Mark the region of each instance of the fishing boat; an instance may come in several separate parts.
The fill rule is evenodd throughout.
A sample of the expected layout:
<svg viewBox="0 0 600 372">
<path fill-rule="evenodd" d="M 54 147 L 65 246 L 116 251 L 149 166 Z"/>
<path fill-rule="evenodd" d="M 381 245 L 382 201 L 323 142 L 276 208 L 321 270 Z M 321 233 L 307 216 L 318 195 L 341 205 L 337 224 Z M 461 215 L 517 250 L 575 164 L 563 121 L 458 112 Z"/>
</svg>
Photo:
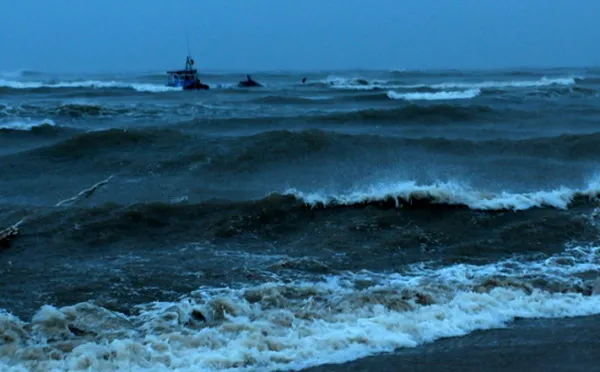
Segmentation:
<svg viewBox="0 0 600 372">
<path fill-rule="evenodd" d="M 167 71 L 167 73 L 169 78 L 166 86 L 183 88 L 183 90 L 208 90 L 209 86 L 201 82 L 197 73 L 197 69 L 193 68 L 194 60 L 188 55 L 184 69 L 180 70 Z"/>
</svg>

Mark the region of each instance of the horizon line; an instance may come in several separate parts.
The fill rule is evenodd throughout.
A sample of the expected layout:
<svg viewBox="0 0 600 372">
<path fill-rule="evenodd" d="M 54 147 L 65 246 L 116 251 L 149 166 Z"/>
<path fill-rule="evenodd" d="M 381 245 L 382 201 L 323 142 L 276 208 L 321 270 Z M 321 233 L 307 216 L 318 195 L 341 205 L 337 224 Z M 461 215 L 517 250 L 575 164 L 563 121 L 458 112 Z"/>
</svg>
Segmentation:
<svg viewBox="0 0 600 372">
<path fill-rule="evenodd" d="M 503 71 L 536 70 L 536 69 L 549 70 L 584 69 L 595 69 L 600 68 L 600 65 L 591 65 L 580 65 L 509 65 L 502 67 L 426 67 L 422 68 L 416 67 L 374 67 L 370 68 L 366 67 L 326 68 L 308 68 L 304 69 L 296 68 L 281 68 L 263 69 L 249 68 L 245 69 L 241 68 L 196 67 L 201 76 L 203 72 L 208 73 L 256 74 L 263 73 L 314 73 L 337 72 L 445 72 L 456 71 L 454 72 L 466 71 L 470 72 Z M 13 70 L 0 70 L 0 74 L 4 74 L 28 72 L 46 74 L 105 74 L 112 73 L 116 74 L 123 73 L 167 73 L 165 72 L 173 67 L 160 69 L 156 68 L 152 69 L 113 69 L 81 71 L 77 72 L 59 71 L 46 71 L 27 68 L 21 68 Z"/>
</svg>

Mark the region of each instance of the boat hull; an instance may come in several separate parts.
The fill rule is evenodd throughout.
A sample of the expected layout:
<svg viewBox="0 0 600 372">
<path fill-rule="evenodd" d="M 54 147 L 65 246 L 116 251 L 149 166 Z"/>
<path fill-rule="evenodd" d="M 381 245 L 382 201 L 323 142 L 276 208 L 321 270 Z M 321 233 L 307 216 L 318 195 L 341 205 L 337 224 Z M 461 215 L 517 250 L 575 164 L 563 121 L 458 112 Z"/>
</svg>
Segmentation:
<svg viewBox="0 0 600 372">
<path fill-rule="evenodd" d="M 179 83 L 171 83 L 167 84 L 167 86 L 177 88 L 181 88 L 184 90 L 209 90 L 210 88 L 208 85 L 200 82 L 193 82 L 186 84 L 181 82 Z"/>
<path fill-rule="evenodd" d="M 197 74 L 197 70 L 193 69 L 184 69 L 186 70 L 168 71 L 169 79 L 166 86 L 180 88 L 184 90 L 208 90 L 209 86 L 201 82 Z"/>
</svg>

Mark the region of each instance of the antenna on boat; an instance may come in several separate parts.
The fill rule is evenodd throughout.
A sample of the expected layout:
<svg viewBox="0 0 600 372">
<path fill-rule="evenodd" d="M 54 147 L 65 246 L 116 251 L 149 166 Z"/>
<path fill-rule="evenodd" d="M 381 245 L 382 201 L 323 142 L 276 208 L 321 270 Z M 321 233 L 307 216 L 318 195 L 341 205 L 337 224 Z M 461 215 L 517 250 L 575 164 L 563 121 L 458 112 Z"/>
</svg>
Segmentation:
<svg viewBox="0 0 600 372">
<path fill-rule="evenodd" d="M 187 27 L 185 30 L 186 42 L 187 46 L 188 56 L 192 56 L 191 55 L 189 40 L 189 36 L 187 31 Z"/>
<path fill-rule="evenodd" d="M 187 49 L 186 65 L 185 69 L 188 70 L 194 68 L 192 67 L 194 63 L 193 59 L 191 57 L 191 52 L 190 48 L 189 37 L 187 28 L 184 29 L 185 33 Z"/>
</svg>

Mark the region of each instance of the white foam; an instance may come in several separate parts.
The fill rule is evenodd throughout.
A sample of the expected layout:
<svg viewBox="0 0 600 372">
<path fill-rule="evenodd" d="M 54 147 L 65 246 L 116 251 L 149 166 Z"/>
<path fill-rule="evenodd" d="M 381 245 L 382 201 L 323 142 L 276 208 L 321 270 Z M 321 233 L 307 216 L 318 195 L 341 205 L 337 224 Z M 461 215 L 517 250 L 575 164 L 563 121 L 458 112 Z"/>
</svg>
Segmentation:
<svg viewBox="0 0 600 372">
<path fill-rule="evenodd" d="M 28 131 L 36 127 L 39 127 L 45 125 L 54 126 L 56 125 L 54 121 L 50 119 L 44 119 L 40 121 L 13 121 L 4 123 L 0 123 L 0 129 L 6 129 L 17 130 Z"/>
<path fill-rule="evenodd" d="M 307 192 L 295 189 L 288 189 L 283 193 L 297 196 L 311 206 L 322 205 L 349 205 L 394 199 L 398 207 L 404 201 L 431 199 L 431 203 L 454 205 L 463 205 L 475 210 L 524 210 L 539 207 L 551 207 L 566 210 L 576 196 L 598 197 L 600 190 L 600 185 L 593 181 L 586 189 L 572 189 L 564 187 L 560 187 L 553 190 L 545 190 L 526 193 L 518 193 L 502 192 L 498 193 L 477 191 L 453 182 L 443 182 L 427 185 L 420 185 L 413 181 L 395 183 L 382 183 L 354 191 L 337 194 L 330 194 L 322 192 Z"/>
<path fill-rule="evenodd" d="M 425 92 L 403 93 L 398 93 L 391 90 L 387 92 L 388 98 L 398 100 L 446 100 L 467 99 L 471 99 L 476 97 L 481 94 L 481 89 L 468 89 L 470 90 L 458 91 Z"/>
<path fill-rule="evenodd" d="M 468 82 L 449 82 L 436 84 L 425 86 L 412 86 L 415 87 L 428 87 L 438 89 L 467 89 L 500 88 L 514 87 L 515 88 L 540 87 L 554 85 L 575 85 L 575 78 L 571 77 L 555 78 L 548 78 L 544 77 L 538 80 L 499 81 Z"/>
<path fill-rule="evenodd" d="M 431 84 L 411 84 L 413 85 L 400 84 L 388 81 L 362 79 L 365 81 L 360 83 L 358 78 L 329 77 L 322 82 L 338 89 L 355 90 L 394 89 L 412 89 L 425 88 L 446 90 L 453 89 L 459 89 L 466 90 L 472 93 L 476 90 L 484 89 L 503 88 L 522 88 L 541 87 L 555 85 L 569 86 L 576 84 L 575 77 L 542 78 L 537 80 L 490 81 L 470 82 L 447 82 Z M 426 93 L 406 93 L 417 95 L 414 97 L 432 95 L 445 92 L 438 92 Z M 393 99 L 400 99 L 393 97 L 389 97 Z M 416 99 L 424 99 L 422 98 L 413 98 Z"/>
<path fill-rule="evenodd" d="M 329 100 L 333 98 L 332 96 L 301 96 L 300 98 L 302 99 L 318 101 L 327 100 Z"/>
<path fill-rule="evenodd" d="M 572 275 L 593 270 L 597 274 L 600 270 L 600 247 L 573 247 L 554 257 L 531 262 L 516 258 L 482 266 L 457 265 L 435 269 L 434 265 L 409 267 L 404 273 L 376 273 L 365 271 L 325 277 L 311 281 L 275 281 L 250 288 L 202 288 L 179 302 L 158 302 L 141 305 L 139 315 L 126 317 L 86 303 L 59 309 L 46 305 L 34 317 L 30 326 L 9 314 L 0 314 L 0 332 L 18 342 L 0 344 L 0 356 L 5 370 L 60 371 L 77 369 L 147 371 L 215 371 L 294 370 L 327 363 L 341 363 L 376 353 L 420 345 L 446 337 L 463 336 L 475 331 L 503 327 L 516 318 L 554 318 L 600 314 L 600 296 L 579 293 L 583 280 Z M 566 285 L 556 290 L 533 287 L 534 283 L 547 282 L 551 284 L 557 280 Z M 89 335 L 74 339 L 66 328 L 70 323 Z"/>
<path fill-rule="evenodd" d="M 321 82 L 322 84 L 326 84 L 332 87 L 337 89 L 352 90 L 364 90 L 387 89 L 401 88 L 404 86 L 400 85 L 390 84 L 389 82 L 382 80 L 370 80 L 359 78 L 351 78 L 345 77 L 331 76 Z"/>
<path fill-rule="evenodd" d="M 142 92 L 159 92 L 178 91 L 182 88 L 169 87 L 165 85 L 142 83 L 133 83 L 114 81 L 104 81 L 92 80 L 84 81 L 62 82 L 55 83 L 39 82 L 28 82 L 5 80 L 0 79 L 0 87 L 6 87 L 16 89 L 58 88 L 118 88 L 133 89 Z"/>
</svg>

